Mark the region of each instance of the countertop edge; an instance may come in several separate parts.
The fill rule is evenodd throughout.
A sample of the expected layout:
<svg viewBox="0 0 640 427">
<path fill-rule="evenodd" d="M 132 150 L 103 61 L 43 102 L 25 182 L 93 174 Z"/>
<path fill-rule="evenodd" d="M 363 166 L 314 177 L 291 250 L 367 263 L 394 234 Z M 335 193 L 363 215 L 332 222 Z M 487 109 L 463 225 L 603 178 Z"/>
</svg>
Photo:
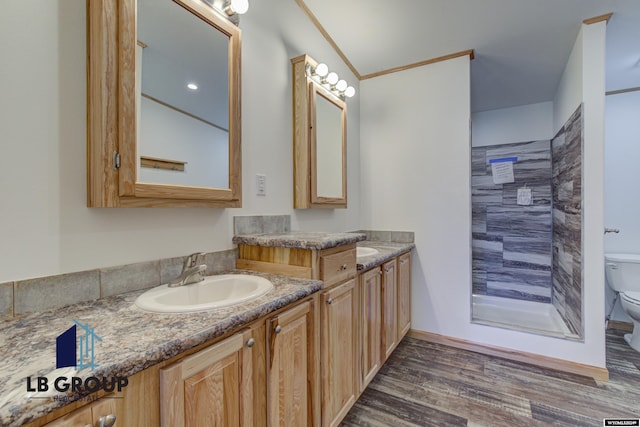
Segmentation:
<svg viewBox="0 0 640 427">
<path fill-rule="evenodd" d="M 245 270 L 233 270 L 219 274 L 250 274 L 280 280 L 281 286 L 294 286 L 298 288 L 276 297 L 272 300 L 264 301 L 257 305 L 249 303 L 248 308 L 218 321 L 212 320 L 210 324 L 181 338 L 172 337 L 157 344 L 145 351 L 104 366 L 78 376 L 89 377 L 131 376 L 160 363 L 171 359 L 198 346 L 236 332 L 247 325 L 274 312 L 314 294 L 322 289 L 323 282 L 318 280 L 300 279 L 281 275 L 269 274 Z M 33 399 L 20 389 L 16 389 L 8 383 L 0 401 L 0 425 L 21 425 L 38 419 L 77 400 L 92 394 L 73 395 L 71 399 Z M 136 291 L 86 303 L 82 303 L 61 308 L 65 310 L 72 310 L 75 306 L 82 307 L 100 301 L 105 304 L 112 300 L 114 305 L 131 305 L 131 298 L 145 291 Z M 62 309 L 55 309 L 32 315 L 35 320 L 40 313 L 45 315 L 42 321 L 46 322 L 46 315 L 50 315 Z M 46 371 L 46 367 L 36 372 L 24 372 L 29 376 L 40 375 Z M 160 313 L 147 313 L 151 316 L 165 316 Z M 16 318 L 17 323 L 25 320 Z"/>
<path fill-rule="evenodd" d="M 357 267 L 358 273 L 362 273 L 378 266 L 404 253 L 409 252 L 416 247 L 415 243 L 405 243 L 382 241 L 375 241 L 367 240 L 358 244 L 358 246 L 368 247 L 377 249 L 380 253 L 373 255 L 357 259 Z"/>
<path fill-rule="evenodd" d="M 232 243 L 249 245 L 275 247 L 280 247 L 300 249 L 321 250 L 328 249 L 339 246 L 358 242 L 366 240 L 366 235 L 363 233 L 322 233 L 300 232 L 288 232 L 286 233 L 271 233 L 249 234 L 235 235 L 232 239 Z"/>
</svg>

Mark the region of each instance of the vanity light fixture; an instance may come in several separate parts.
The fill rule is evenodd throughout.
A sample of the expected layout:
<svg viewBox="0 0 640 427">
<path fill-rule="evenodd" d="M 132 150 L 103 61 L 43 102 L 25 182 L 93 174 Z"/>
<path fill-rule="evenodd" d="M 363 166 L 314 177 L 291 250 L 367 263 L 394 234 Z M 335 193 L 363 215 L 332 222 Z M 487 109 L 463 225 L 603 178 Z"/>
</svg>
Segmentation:
<svg viewBox="0 0 640 427">
<path fill-rule="evenodd" d="M 345 91 L 344 94 L 346 97 L 350 98 L 354 96 L 355 94 L 355 88 L 351 86 L 348 86 Z"/>
<path fill-rule="evenodd" d="M 323 63 L 319 63 L 312 72 L 313 75 L 316 75 L 320 77 L 320 78 L 324 78 L 328 74 L 329 70 L 327 65 Z"/>
<path fill-rule="evenodd" d="M 349 85 L 344 79 L 340 79 L 336 72 L 329 72 L 328 66 L 324 63 L 319 63 L 314 67 L 310 64 L 306 64 L 305 68 L 307 76 L 319 84 L 322 85 L 335 95 L 341 98 L 352 97 L 355 95 L 355 88 Z"/>
<path fill-rule="evenodd" d="M 334 72 L 330 72 L 326 77 L 325 81 L 331 86 L 335 86 L 339 79 L 339 78 L 338 74 Z"/>
<path fill-rule="evenodd" d="M 239 14 L 239 15 L 243 14 L 247 12 L 249 7 L 249 3 L 248 0 L 228 0 L 225 5 L 223 10 L 227 15 L 231 16 L 235 14 Z"/>
</svg>

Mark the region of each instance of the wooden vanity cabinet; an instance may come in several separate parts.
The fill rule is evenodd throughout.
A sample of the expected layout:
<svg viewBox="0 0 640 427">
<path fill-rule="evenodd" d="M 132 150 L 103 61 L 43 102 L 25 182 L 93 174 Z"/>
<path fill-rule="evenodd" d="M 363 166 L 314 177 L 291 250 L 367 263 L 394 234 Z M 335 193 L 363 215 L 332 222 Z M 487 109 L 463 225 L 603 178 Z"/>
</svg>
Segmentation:
<svg viewBox="0 0 640 427">
<path fill-rule="evenodd" d="M 358 394 L 357 385 L 357 306 L 357 288 L 355 278 L 324 292 L 321 296 L 321 310 L 322 388 L 322 426 L 337 426 L 355 402 Z"/>
<path fill-rule="evenodd" d="M 64 427 L 81 427 L 92 426 L 97 427 L 101 425 L 101 418 L 111 415 L 115 415 L 116 422 L 112 425 L 115 427 L 132 425 L 150 427 L 159 425 L 158 375 L 158 367 L 154 366 L 129 377 L 127 386 L 119 393 L 108 394 L 100 397 L 95 401 L 66 414 L 61 417 L 55 418 L 55 412 L 26 425 L 31 426 Z M 46 420 L 54 420 L 46 424 Z"/>
<path fill-rule="evenodd" d="M 383 361 L 387 359 L 398 344 L 397 323 L 397 260 L 393 259 L 383 264 L 382 269 L 381 301 L 382 307 L 382 345 L 381 349 Z"/>
<path fill-rule="evenodd" d="M 260 338 L 259 327 L 238 332 L 220 342 L 191 355 L 178 362 L 160 370 L 161 427 L 198 426 L 202 425 L 226 427 L 254 425 L 254 418 L 264 418 L 263 414 L 254 414 L 255 383 L 261 379 L 255 374 L 260 371 L 260 360 L 254 363 L 254 351 L 264 356 L 264 340 Z"/>
<path fill-rule="evenodd" d="M 411 253 L 407 252 L 399 256 L 398 258 L 397 291 L 397 335 L 398 343 L 407 334 L 411 326 Z"/>
<path fill-rule="evenodd" d="M 319 339 L 317 326 L 318 320 L 317 297 L 314 298 L 267 320 L 267 418 L 270 426 L 294 427 L 303 426 L 320 426 L 320 408 L 319 395 L 316 389 L 319 379 Z"/>
<path fill-rule="evenodd" d="M 106 420 L 107 416 L 115 416 L 117 421 L 115 399 L 105 398 L 85 406 L 70 413 L 47 424 L 46 427 L 97 427 L 103 425 L 102 422 L 107 425 Z M 119 424 L 113 424 L 114 427 Z M 126 425 L 121 423 L 119 425 Z"/>
<path fill-rule="evenodd" d="M 359 322 L 359 354 L 360 358 L 359 377 L 359 392 L 361 393 L 368 385 L 378 371 L 381 365 L 381 335 L 382 323 L 381 300 L 381 268 L 377 267 L 362 273 L 359 278 L 360 293 Z"/>
<path fill-rule="evenodd" d="M 359 392 L 362 393 L 383 364 L 410 329 L 411 313 L 411 253 L 407 252 L 379 266 L 359 274 L 359 324 L 357 353 L 359 358 Z"/>
<path fill-rule="evenodd" d="M 320 295 L 320 308 L 318 312 L 320 328 L 320 342 L 316 348 L 323 350 L 315 356 L 321 361 L 320 374 L 313 386 L 321 398 L 322 405 L 321 418 L 312 422 L 292 425 L 314 425 L 331 426 L 339 424 L 358 397 L 358 360 L 357 356 L 358 324 L 358 290 L 355 279 L 357 275 L 356 244 L 351 243 L 321 250 L 250 245 L 240 244 L 237 268 L 323 280 L 324 288 Z M 269 418 L 273 424 L 280 419 L 270 410 Z M 269 408 L 275 407 L 276 403 L 269 401 Z M 270 388 L 269 396 L 274 395 Z M 275 368 L 269 368 L 270 373 Z"/>
</svg>

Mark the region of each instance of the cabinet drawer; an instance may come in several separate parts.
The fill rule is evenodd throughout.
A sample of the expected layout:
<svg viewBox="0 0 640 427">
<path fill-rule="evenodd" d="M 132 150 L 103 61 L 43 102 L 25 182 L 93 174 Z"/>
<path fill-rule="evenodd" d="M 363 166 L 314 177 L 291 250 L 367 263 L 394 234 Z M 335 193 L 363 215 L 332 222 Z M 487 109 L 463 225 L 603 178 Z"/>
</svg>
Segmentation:
<svg viewBox="0 0 640 427">
<path fill-rule="evenodd" d="M 325 287 L 332 285 L 347 279 L 355 277 L 357 265 L 356 264 L 356 249 L 351 249 L 340 252 L 320 257 L 320 279 L 325 282 Z"/>
</svg>

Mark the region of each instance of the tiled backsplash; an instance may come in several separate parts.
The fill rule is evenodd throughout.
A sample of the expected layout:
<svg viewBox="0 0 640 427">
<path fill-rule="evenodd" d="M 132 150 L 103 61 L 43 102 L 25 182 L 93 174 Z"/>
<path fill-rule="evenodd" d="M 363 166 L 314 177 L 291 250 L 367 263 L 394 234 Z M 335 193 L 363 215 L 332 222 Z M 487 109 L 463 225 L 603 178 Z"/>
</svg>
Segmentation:
<svg viewBox="0 0 640 427">
<path fill-rule="evenodd" d="M 367 240 L 374 241 L 382 241 L 404 243 L 414 243 L 415 232 L 397 231 L 369 230 L 358 230 L 353 232 L 366 234 Z"/>
<path fill-rule="evenodd" d="M 46 310 L 128 292 L 150 288 L 174 279 L 180 274 L 185 257 L 172 258 L 98 269 L 5 283 L 0 284 L 0 318 L 7 318 Z M 237 249 L 231 249 L 218 252 L 207 253 L 198 261 L 207 265 L 206 275 L 210 275 L 234 269 L 237 257 Z"/>
<path fill-rule="evenodd" d="M 283 233 L 291 231 L 291 219 L 290 215 L 277 215 L 273 216 L 234 216 L 234 235 L 266 233 Z"/>
<path fill-rule="evenodd" d="M 24 315 L 128 292 L 147 289 L 169 281 L 179 276 L 185 257 L 172 258 L 64 274 L 4 283 L 0 283 L 0 319 Z M 234 216 L 234 234 L 277 233 L 285 233 L 291 231 L 291 219 L 289 215 L 275 216 Z M 211 275 L 234 269 L 236 265 L 237 248 L 224 251 L 208 253 L 198 261 L 207 264 L 206 274 Z M 414 232 L 367 230 L 360 230 L 367 235 L 367 240 L 414 243 Z"/>
</svg>

